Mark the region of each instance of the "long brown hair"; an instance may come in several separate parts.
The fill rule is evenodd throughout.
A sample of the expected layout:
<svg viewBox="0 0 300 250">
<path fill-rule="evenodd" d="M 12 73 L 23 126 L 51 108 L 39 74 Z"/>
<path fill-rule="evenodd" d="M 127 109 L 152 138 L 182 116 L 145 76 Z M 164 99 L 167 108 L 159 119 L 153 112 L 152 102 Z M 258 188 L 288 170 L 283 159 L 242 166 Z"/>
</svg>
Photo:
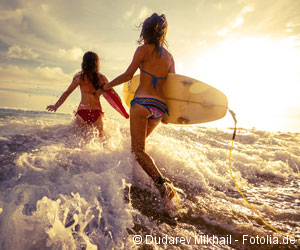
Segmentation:
<svg viewBox="0 0 300 250">
<path fill-rule="evenodd" d="M 100 68 L 99 58 L 97 54 L 93 52 L 89 51 L 84 54 L 83 59 L 81 66 L 82 70 L 81 75 L 82 80 L 83 80 L 85 75 L 86 75 L 88 79 L 93 85 L 96 90 L 99 89 L 99 75 L 98 75 Z"/>
<path fill-rule="evenodd" d="M 140 44 L 146 41 L 146 42 L 150 44 L 154 44 L 157 52 L 158 52 L 160 47 L 164 45 L 167 45 L 165 39 L 166 34 L 167 30 L 167 23 L 166 18 L 164 14 L 160 15 L 156 13 L 154 13 L 143 22 L 140 26 L 142 27 L 140 35 L 138 42 Z"/>
</svg>

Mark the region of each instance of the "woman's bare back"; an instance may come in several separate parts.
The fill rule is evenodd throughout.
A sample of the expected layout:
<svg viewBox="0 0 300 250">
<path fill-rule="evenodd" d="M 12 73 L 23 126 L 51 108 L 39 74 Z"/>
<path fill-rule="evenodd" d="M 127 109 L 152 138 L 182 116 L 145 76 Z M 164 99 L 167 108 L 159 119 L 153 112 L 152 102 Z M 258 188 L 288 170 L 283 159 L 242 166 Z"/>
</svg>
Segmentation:
<svg viewBox="0 0 300 250">
<path fill-rule="evenodd" d="M 166 79 L 159 79 L 162 78 L 166 78 L 167 74 L 173 71 L 174 63 L 172 55 L 164 48 L 161 49 L 161 53 L 156 51 L 154 44 L 146 44 L 141 47 L 143 51 L 143 59 L 141 65 L 140 64 L 141 69 L 141 73 L 140 84 L 136 92 L 135 96 L 152 97 L 162 100 L 164 100 L 164 96 L 163 94 L 162 87 Z M 154 89 L 153 85 L 153 77 L 150 75 L 157 77 L 157 83 Z"/>
<path fill-rule="evenodd" d="M 83 109 L 90 109 L 92 110 L 97 109 L 101 109 L 101 106 L 99 98 L 95 96 L 96 89 L 94 88 L 93 84 L 89 81 L 87 76 L 82 77 L 79 73 L 76 77 L 79 82 L 79 84 L 81 92 L 81 101 L 78 107 L 78 110 Z M 108 81 L 104 75 L 99 74 L 99 86 L 103 84 Z"/>
</svg>

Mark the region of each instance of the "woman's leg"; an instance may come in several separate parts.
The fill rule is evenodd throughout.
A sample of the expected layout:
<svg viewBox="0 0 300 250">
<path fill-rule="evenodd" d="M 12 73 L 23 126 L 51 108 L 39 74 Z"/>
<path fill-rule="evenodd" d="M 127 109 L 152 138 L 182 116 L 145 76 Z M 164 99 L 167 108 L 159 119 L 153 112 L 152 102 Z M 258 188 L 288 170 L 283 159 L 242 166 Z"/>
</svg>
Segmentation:
<svg viewBox="0 0 300 250">
<path fill-rule="evenodd" d="M 77 126 L 77 130 L 76 128 L 77 134 L 79 136 L 83 136 L 81 135 L 86 134 L 87 128 L 87 123 L 80 117 L 81 116 L 77 114 L 76 117 L 75 122 Z"/>
<path fill-rule="evenodd" d="M 148 110 L 144 107 L 140 105 L 136 104 L 131 107 L 130 112 L 130 121 L 131 141 L 131 145 L 132 151 L 135 155 L 138 162 L 147 174 L 152 178 L 162 197 L 166 197 L 170 201 L 174 197 L 174 193 L 172 191 L 169 186 L 164 183 L 157 183 L 159 177 L 163 178 L 162 174 L 159 171 L 151 157 L 145 152 L 145 142 L 146 138 L 154 129 L 159 123 L 161 119 L 153 120 L 149 119 L 150 114 Z"/>
<path fill-rule="evenodd" d="M 153 121 L 147 122 L 150 115 L 149 111 L 144 107 L 138 104 L 134 104 L 130 110 L 130 121 L 131 143 L 131 147 L 132 151 L 135 155 L 136 159 L 141 166 L 148 175 L 155 181 L 157 178 L 162 176 L 161 174 L 155 165 L 152 159 L 145 151 L 145 141 L 146 137 L 150 134 L 160 121 L 152 122 Z"/>
<path fill-rule="evenodd" d="M 160 119 L 149 119 L 148 121 L 147 130 L 146 137 L 148 137 L 154 129 L 155 129 L 162 119 L 162 118 Z"/>
<path fill-rule="evenodd" d="M 76 117 L 76 121 L 75 119 L 76 124 L 80 127 L 83 127 L 87 125 L 85 121 L 80 117 L 81 116 L 77 114 Z"/>
<path fill-rule="evenodd" d="M 97 129 L 99 132 L 99 137 L 102 137 L 103 135 L 103 115 L 101 115 L 97 121 L 93 124 Z"/>
<path fill-rule="evenodd" d="M 75 121 L 77 125 L 78 125 L 82 132 L 86 133 L 88 131 L 88 127 L 90 127 L 90 125 L 80 117 L 81 116 L 77 114 L 76 116 L 76 120 Z M 103 135 L 103 116 L 102 114 L 94 124 L 93 124 L 99 132 L 99 137 L 102 137 Z"/>
</svg>

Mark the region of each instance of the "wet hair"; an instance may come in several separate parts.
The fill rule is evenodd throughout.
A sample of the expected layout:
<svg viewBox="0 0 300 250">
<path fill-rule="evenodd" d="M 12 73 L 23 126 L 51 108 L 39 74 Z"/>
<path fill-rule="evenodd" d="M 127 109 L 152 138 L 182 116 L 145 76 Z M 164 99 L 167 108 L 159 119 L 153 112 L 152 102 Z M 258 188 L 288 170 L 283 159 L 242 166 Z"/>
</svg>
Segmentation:
<svg viewBox="0 0 300 250">
<path fill-rule="evenodd" d="M 164 14 L 160 15 L 159 16 L 156 12 L 149 17 L 142 23 L 140 24 L 141 30 L 140 37 L 138 41 L 139 44 L 143 44 L 141 43 L 146 42 L 150 44 L 154 44 L 157 52 L 159 52 L 159 47 L 165 45 L 167 45 L 165 39 L 166 34 L 167 30 L 167 23 L 166 18 Z"/>
<path fill-rule="evenodd" d="M 89 51 L 84 54 L 83 59 L 81 66 L 82 70 L 81 75 L 82 80 L 83 80 L 85 75 L 86 75 L 88 79 L 93 85 L 96 90 L 99 89 L 99 77 L 98 73 L 100 69 L 99 62 L 99 58 L 97 54 Z"/>
</svg>

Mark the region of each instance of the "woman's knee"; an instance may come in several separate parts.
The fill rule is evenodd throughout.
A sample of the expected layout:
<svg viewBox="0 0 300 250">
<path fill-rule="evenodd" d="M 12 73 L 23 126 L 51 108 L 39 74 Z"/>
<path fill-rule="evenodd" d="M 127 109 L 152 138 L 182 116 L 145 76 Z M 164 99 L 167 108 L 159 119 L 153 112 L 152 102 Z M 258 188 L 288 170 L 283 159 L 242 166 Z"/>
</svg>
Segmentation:
<svg viewBox="0 0 300 250">
<path fill-rule="evenodd" d="M 145 153 L 145 151 L 143 147 L 134 146 L 136 147 L 131 147 L 131 150 L 133 154 L 134 154 L 136 158 L 141 158 Z"/>
</svg>

